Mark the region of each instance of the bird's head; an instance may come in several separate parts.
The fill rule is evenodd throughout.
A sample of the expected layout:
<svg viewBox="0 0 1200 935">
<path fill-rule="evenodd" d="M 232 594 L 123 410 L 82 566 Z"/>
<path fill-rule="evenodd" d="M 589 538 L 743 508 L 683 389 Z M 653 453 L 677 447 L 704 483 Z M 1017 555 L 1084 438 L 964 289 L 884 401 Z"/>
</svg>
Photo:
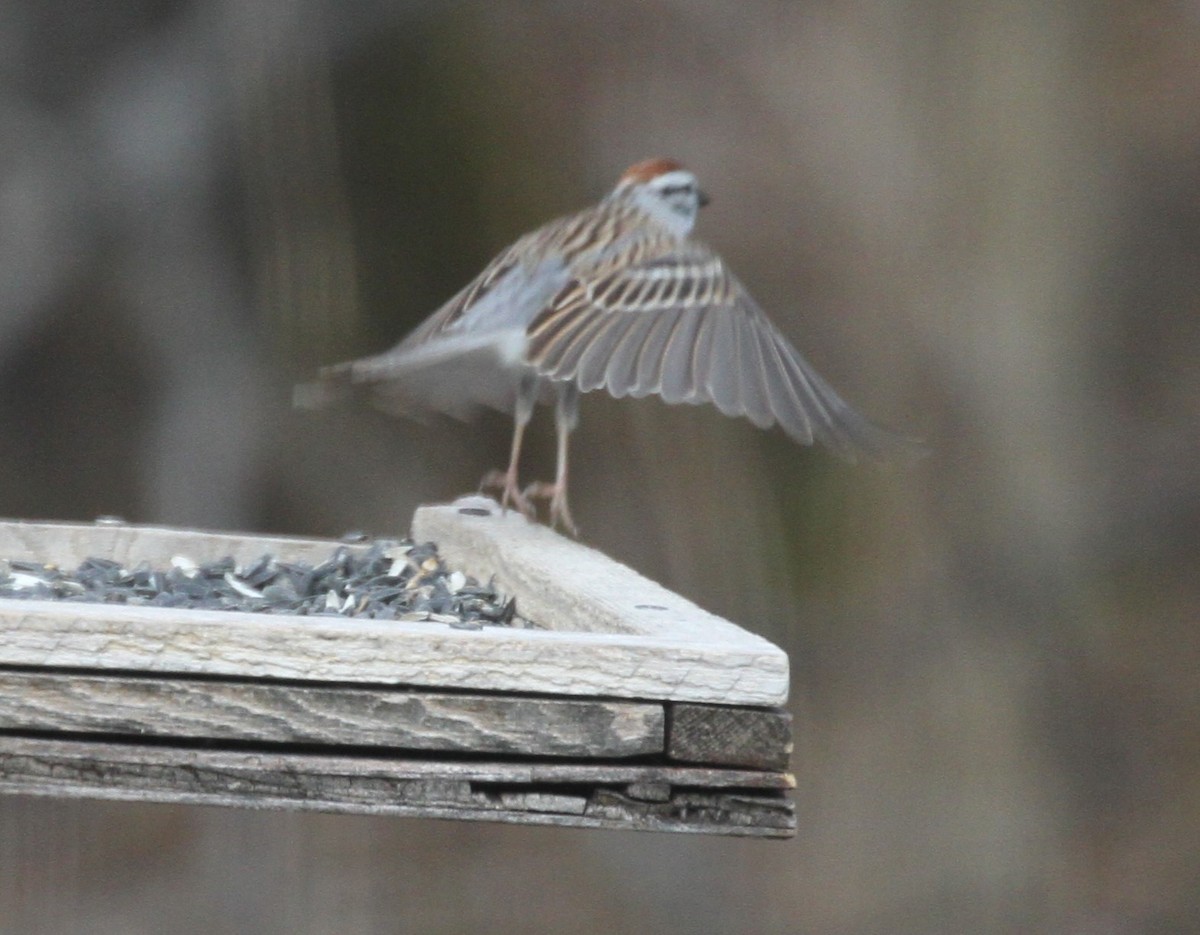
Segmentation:
<svg viewBox="0 0 1200 935">
<path fill-rule="evenodd" d="M 699 208 L 708 203 L 708 198 L 699 187 L 696 177 L 676 161 L 664 158 L 656 158 L 637 163 L 627 169 L 619 179 L 611 197 L 631 199 L 641 209 L 681 237 L 687 236 L 693 228 Z"/>
</svg>

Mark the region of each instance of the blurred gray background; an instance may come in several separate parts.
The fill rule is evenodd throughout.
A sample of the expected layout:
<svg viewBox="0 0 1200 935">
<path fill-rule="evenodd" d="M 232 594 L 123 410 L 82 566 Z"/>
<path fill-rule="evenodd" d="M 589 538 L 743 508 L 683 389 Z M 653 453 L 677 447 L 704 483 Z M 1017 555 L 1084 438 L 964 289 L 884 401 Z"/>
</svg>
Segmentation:
<svg viewBox="0 0 1200 935">
<path fill-rule="evenodd" d="M 600 197 L 629 162 L 659 154 L 684 160 L 715 199 L 698 226 L 819 370 L 874 419 L 929 438 L 935 453 L 911 471 L 856 469 L 710 410 L 587 396 L 574 448 L 574 510 L 586 541 L 786 648 L 792 659 L 800 836 L 785 843 L 0 798 L 0 932 L 382 932 L 1177 933 L 1200 926 L 1200 417 L 1200 6 L 1194 3 L 744 2 L 313 0 L 10 0 L 0 5 L 0 516 L 83 520 L 114 513 L 133 521 L 311 534 L 404 532 L 415 505 L 468 491 L 507 455 L 508 421 L 406 423 L 354 408 L 311 414 L 290 410 L 290 386 L 324 363 L 389 347 L 522 231 Z M 552 471 L 552 420 L 543 412 L 530 439 L 525 476 Z"/>
</svg>

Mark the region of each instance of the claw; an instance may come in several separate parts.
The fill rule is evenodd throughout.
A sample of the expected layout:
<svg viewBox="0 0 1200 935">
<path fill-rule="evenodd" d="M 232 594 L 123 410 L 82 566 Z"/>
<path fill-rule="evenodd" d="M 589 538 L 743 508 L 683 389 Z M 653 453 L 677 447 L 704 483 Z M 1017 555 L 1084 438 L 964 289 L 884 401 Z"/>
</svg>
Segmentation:
<svg viewBox="0 0 1200 935">
<path fill-rule="evenodd" d="M 533 499 L 550 499 L 550 526 L 561 528 L 575 539 L 579 537 L 578 529 L 571 516 L 568 506 L 566 484 L 562 483 L 535 482 L 527 486 L 522 496 L 527 502 Z"/>
<path fill-rule="evenodd" d="M 491 470 L 480 480 L 480 492 L 491 491 L 499 492 L 502 511 L 506 513 L 510 506 L 515 508 L 531 521 L 536 521 L 536 510 L 526 494 L 518 490 L 516 471 L 509 471 Z"/>
</svg>

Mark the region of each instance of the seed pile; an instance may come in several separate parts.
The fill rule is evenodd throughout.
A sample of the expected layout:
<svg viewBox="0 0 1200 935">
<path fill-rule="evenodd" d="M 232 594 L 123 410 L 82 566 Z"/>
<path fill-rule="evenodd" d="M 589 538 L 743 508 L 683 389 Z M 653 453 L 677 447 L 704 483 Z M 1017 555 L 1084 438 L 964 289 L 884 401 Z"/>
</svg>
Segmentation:
<svg viewBox="0 0 1200 935">
<path fill-rule="evenodd" d="M 175 556 L 167 569 L 158 569 L 143 561 L 131 569 L 109 559 L 90 557 L 73 571 L 29 561 L 0 561 L 0 597 L 90 602 L 299 615 L 331 615 L 390 620 L 430 621 L 461 629 L 479 629 L 486 625 L 514 626 L 515 601 L 498 593 L 490 582 L 485 585 L 457 571 L 447 571 L 433 543 L 378 542 L 363 551 L 338 546 L 328 559 L 315 566 L 302 562 L 289 562 L 268 554 L 250 564 L 240 565 L 230 557 L 200 565 L 186 556 Z"/>
</svg>

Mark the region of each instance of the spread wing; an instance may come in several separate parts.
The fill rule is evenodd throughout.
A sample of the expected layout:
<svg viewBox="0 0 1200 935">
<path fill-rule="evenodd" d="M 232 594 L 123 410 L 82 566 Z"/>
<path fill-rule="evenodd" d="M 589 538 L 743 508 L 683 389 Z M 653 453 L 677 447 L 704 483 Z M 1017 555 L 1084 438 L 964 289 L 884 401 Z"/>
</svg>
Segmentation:
<svg viewBox="0 0 1200 935">
<path fill-rule="evenodd" d="M 712 403 L 726 415 L 745 416 L 760 428 L 779 424 L 790 437 L 806 445 L 817 439 L 848 460 L 881 460 L 920 452 L 920 444 L 874 425 L 845 402 L 775 327 L 715 253 L 696 241 L 672 242 L 632 266 L 615 261 L 577 275 L 530 325 L 527 360 L 540 374 L 554 380 L 575 382 L 583 392 L 603 388 L 616 397 L 656 394 L 669 403 Z"/>
<path fill-rule="evenodd" d="M 567 277 L 560 261 L 549 261 L 535 248 L 563 224 L 559 221 L 522 238 L 495 257 L 481 273 L 398 344 L 383 353 L 322 368 L 318 382 L 300 386 L 294 396 L 295 404 L 310 409 L 327 404 L 355 386 L 369 386 L 373 404 L 393 414 L 412 414 L 423 409 L 435 409 L 463 419 L 471 415 L 481 404 L 511 412 L 523 363 L 527 322 L 560 290 Z"/>
<path fill-rule="evenodd" d="M 457 325 L 486 297 L 493 293 L 520 265 L 522 256 L 529 252 L 530 241 L 547 236 L 540 230 L 521 238 L 499 254 L 469 283 L 420 325 L 404 338 L 394 351 L 409 350 L 441 336 Z"/>
</svg>

